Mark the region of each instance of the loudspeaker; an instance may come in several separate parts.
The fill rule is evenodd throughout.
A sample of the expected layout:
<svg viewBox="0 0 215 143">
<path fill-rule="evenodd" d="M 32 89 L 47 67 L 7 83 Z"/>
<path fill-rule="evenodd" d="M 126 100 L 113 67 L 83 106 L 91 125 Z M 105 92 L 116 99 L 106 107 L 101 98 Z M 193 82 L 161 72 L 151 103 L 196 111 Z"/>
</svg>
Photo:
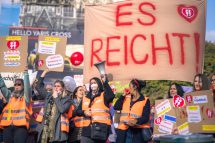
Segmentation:
<svg viewBox="0 0 215 143">
<path fill-rule="evenodd" d="M 95 63 L 94 65 L 98 70 L 101 75 L 102 75 L 106 74 L 105 67 L 105 61 L 103 61 L 101 62 Z"/>
</svg>

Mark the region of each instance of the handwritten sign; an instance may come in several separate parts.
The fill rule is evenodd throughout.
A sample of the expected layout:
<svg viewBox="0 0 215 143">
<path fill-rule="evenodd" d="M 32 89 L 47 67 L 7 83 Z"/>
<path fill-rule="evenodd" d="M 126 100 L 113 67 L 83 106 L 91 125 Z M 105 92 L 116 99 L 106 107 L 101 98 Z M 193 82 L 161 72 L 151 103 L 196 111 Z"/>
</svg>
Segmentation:
<svg viewBox="0 0 215 143">
<path fill-rule="evenodd" d="M 203 58 L 205 39 L 205 0 L 197 0 L 193 1 L 181 0 L 180 1 L 176 0 L 137 0 L 135 1 L 127 1 L 99 6 L 86 6 L 85 19 L 85 31 L 84 76 L 84 82 L 87 82 L 92 77 L 99 74 L 97 70 L 93 65 L 98 62 L 106 60 L 106 72 L 113 74 L 113 80 L 125 81 L 133 78 L 137 78 L 147 80 L 175 80 L 192 81 L 195 74 L 201 72 L 203 67 Z M 123 74 L 118 72 L 123 70 Z"/>
<path fill-rule="evenodd" d="M 62 72 L 64 69 L 64 55 L 65 57 L 67 39 L 66 37 L 48 36 L 44 36 L 40 35 L 39 38 L 38 50 L 37 52 L 39 56 L 38 60 L 36 62 L 37 66 L 39 70 L 44 70 L 48 67 L 50 71 L 55 71 Z"/>
</svg>

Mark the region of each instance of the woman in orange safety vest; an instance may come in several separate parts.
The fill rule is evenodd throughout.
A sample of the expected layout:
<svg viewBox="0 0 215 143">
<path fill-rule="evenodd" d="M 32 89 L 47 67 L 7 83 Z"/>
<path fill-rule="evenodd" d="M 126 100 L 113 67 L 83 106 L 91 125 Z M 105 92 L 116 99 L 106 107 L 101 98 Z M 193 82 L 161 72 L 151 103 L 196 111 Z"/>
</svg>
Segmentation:
<svg viewBox="0 0 215 143">
<path fill-rule="evenodd" d="M 111 103 L 115 96 L 111 88 L 108 83 L 108 81 L 105 74 L 102 78 L 103 84 L 99 78 L 95 77 L 90 80 L 90 86 L 89 93 L 85 96 L 83 98 L 76 112 L 76 115 L 80 116 L 84 116 L 84 118 L 82 124 L 83 129 L 81 139 L 81 143 L 105 143 L 108 137 L 110 129 L 111 121 L 111 119 L 109 109 L 109 104 Z"/>
<path fill-rule="evenodd" d="M 82 116 L 76 116 L 75 114 L 78 107 L 80 103 L 83 98 L 84 95 L 85 97 L 85 92 L 83 86 L 79 86 L 77 87 L 76 87 L 73 93 L 72 99 L 73 103 L 72 105 L 73 107 L 73 115 L 72 113 L 73 117 L 71 119 L 70 124 L 70 128 L 71 130 L 69 134 L 69 142 L 74 143 L 80 143 L 81 135 L 83 127 L 84 117 Z"/>
<path fill-rule="evenodd" d="M 24 82 L 23 79 L 16 79 L 15 82 L 14 87 L 14 91 L 11 93 L 7 88 L 2 78 L 0 76 L 0 86 L 2 94 L 3 94 L 7 101 L 7 105 L 4 107 L 1 118 L 0 125 L 4 127 L 3 134 L 4 142 L 7 143 L 25 143 L 27 136 L 28 132 L 27 131 L 29 128 L 29 123 L 32 112 L 31 97 L 31 90 L 30 85 L 28 72 L 26 70 L 24 73 Z"/>
<path fill-rule="evenodd" d="M 121 114 L 119 123 L 117 131 L 117 137 L 116 142 L 119 143 L 147 143 L 147 141 L 144 141 L 144 137 L 142 133 L 143 128 L 150 128 L 150 124 L 149 120 L 150 116 L 150 102 L 148 98 L 144 96 L 141 92 L 142 88 L 144 88 L 146 84 L 145 81 L 134 79 L 130 81 L 129 88 L 131 90 L 125 92 L 122 96 L 119 97 L 114 106 L 115 111 L 116 110 L 120 110 Z"/>
</svg>

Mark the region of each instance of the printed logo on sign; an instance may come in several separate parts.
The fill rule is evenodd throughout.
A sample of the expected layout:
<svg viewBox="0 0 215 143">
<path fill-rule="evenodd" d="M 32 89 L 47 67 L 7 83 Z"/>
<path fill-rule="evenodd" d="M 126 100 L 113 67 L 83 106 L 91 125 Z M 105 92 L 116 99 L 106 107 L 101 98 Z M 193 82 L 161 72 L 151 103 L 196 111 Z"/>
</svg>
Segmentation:
<svg viewBox="0 0 215 143">
<path fill-rule="evenodd" d="M 7 43 L 7 47 L 11 50 L 16 50 L 19 46 L 19 41 L 8 41 Z"/>
<path fill-rule="evenodd" d="M 214 115 L 213 110 L 207 108 L 206 111 L 206 115 L 207 113 L 208 118 L 213 118 L 213 113 Z"/>
<path fill-rule="evenodd" d="M 39 60 L 37 63 L 38 67 L 39 67 L 43 66 L 44 62 L 43 60 Z"/>
<path fill-rule="evenodd" d="M 178 95 L 175 95 L 173 98 L 173 105 L 176 107 L 183 107 L 185 104 L 185 102 L 183 98 Z"/>
<path fill-rule="evenodd" d="M 154 122 L 155 124 L 159 125 L 162 121 L 162 117 L 159 117 L 155 119 Z"/>
<path fill-rule="evenodd" d="M 191 95 L 186 95 L 185 100 L 186 98 L 187 103 L 191 103 L 192 101 L 193 100 Z"/>
<path fill-rule="evenodd" d="M 178 7 L 178 12 L 180 16 L 181 16 L 186 20 L 191 23 L 196 17 L 198 13 L 198 12 L 197 8 L 194 6 L 187 6 L 181 5 L 179 6 Z"/>
<path fill-rule="evenodd" d="M 203 96 L 193 96 L 193 103 L 196 104 L 208 103 L 208 100 L 206 95 L 201 95 Z"/>
</svg>

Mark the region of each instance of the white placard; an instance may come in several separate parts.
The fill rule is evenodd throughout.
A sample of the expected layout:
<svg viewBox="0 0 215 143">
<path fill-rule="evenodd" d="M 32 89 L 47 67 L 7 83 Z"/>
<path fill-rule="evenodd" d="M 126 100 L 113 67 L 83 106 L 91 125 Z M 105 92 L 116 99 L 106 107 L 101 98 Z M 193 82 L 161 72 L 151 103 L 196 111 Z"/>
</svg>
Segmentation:
<svg viewBox="0 0 215 143">
<path fill-rule="evenodd" d="M 169 100 L 165 100 L 159 104 L 155 107 L 157 115 L 160 116 L 171 110 L 171 106 Z"/>
<path fill-rule="evenodd" d="M 55 54 L 56 50 L 56 42 L 48 41 L 39 41 L 38 52 L 38 53 L 45 54 Z"/>
<path fill-rule="evenodd" d="M 46 59 L 46 66 L 49 68 L 56 68 L 60 67 L 64 65 L 64 60 L 62 56 L 60 55 L 50 55 L 52 56 L 48 56 Z"/>
<path fill-rule="evenodd" d="M 162 121 L 160 125 L 159 126 L 158 130 L 160 130 L 158 131 L 162 133 L 166 133 L 169 134 L 167 133 L 171 134 L 173 130 L 173 123 L 168 121 Z"/>
<path fill-rule="evenodd" d="M 193 122 L 197 123 L 201 121 L 200 107 L 198 106 L 187 106 L 186 108 L 188 116 L 188 121 L 189 123 Z"/>
<path fill-rule="evenodd" d="M 193 103 L 196 104 L 208 103 L 208 100 L 206 95 L 202 95 L 200 96 L 193 96 Z"/>
</svg>

